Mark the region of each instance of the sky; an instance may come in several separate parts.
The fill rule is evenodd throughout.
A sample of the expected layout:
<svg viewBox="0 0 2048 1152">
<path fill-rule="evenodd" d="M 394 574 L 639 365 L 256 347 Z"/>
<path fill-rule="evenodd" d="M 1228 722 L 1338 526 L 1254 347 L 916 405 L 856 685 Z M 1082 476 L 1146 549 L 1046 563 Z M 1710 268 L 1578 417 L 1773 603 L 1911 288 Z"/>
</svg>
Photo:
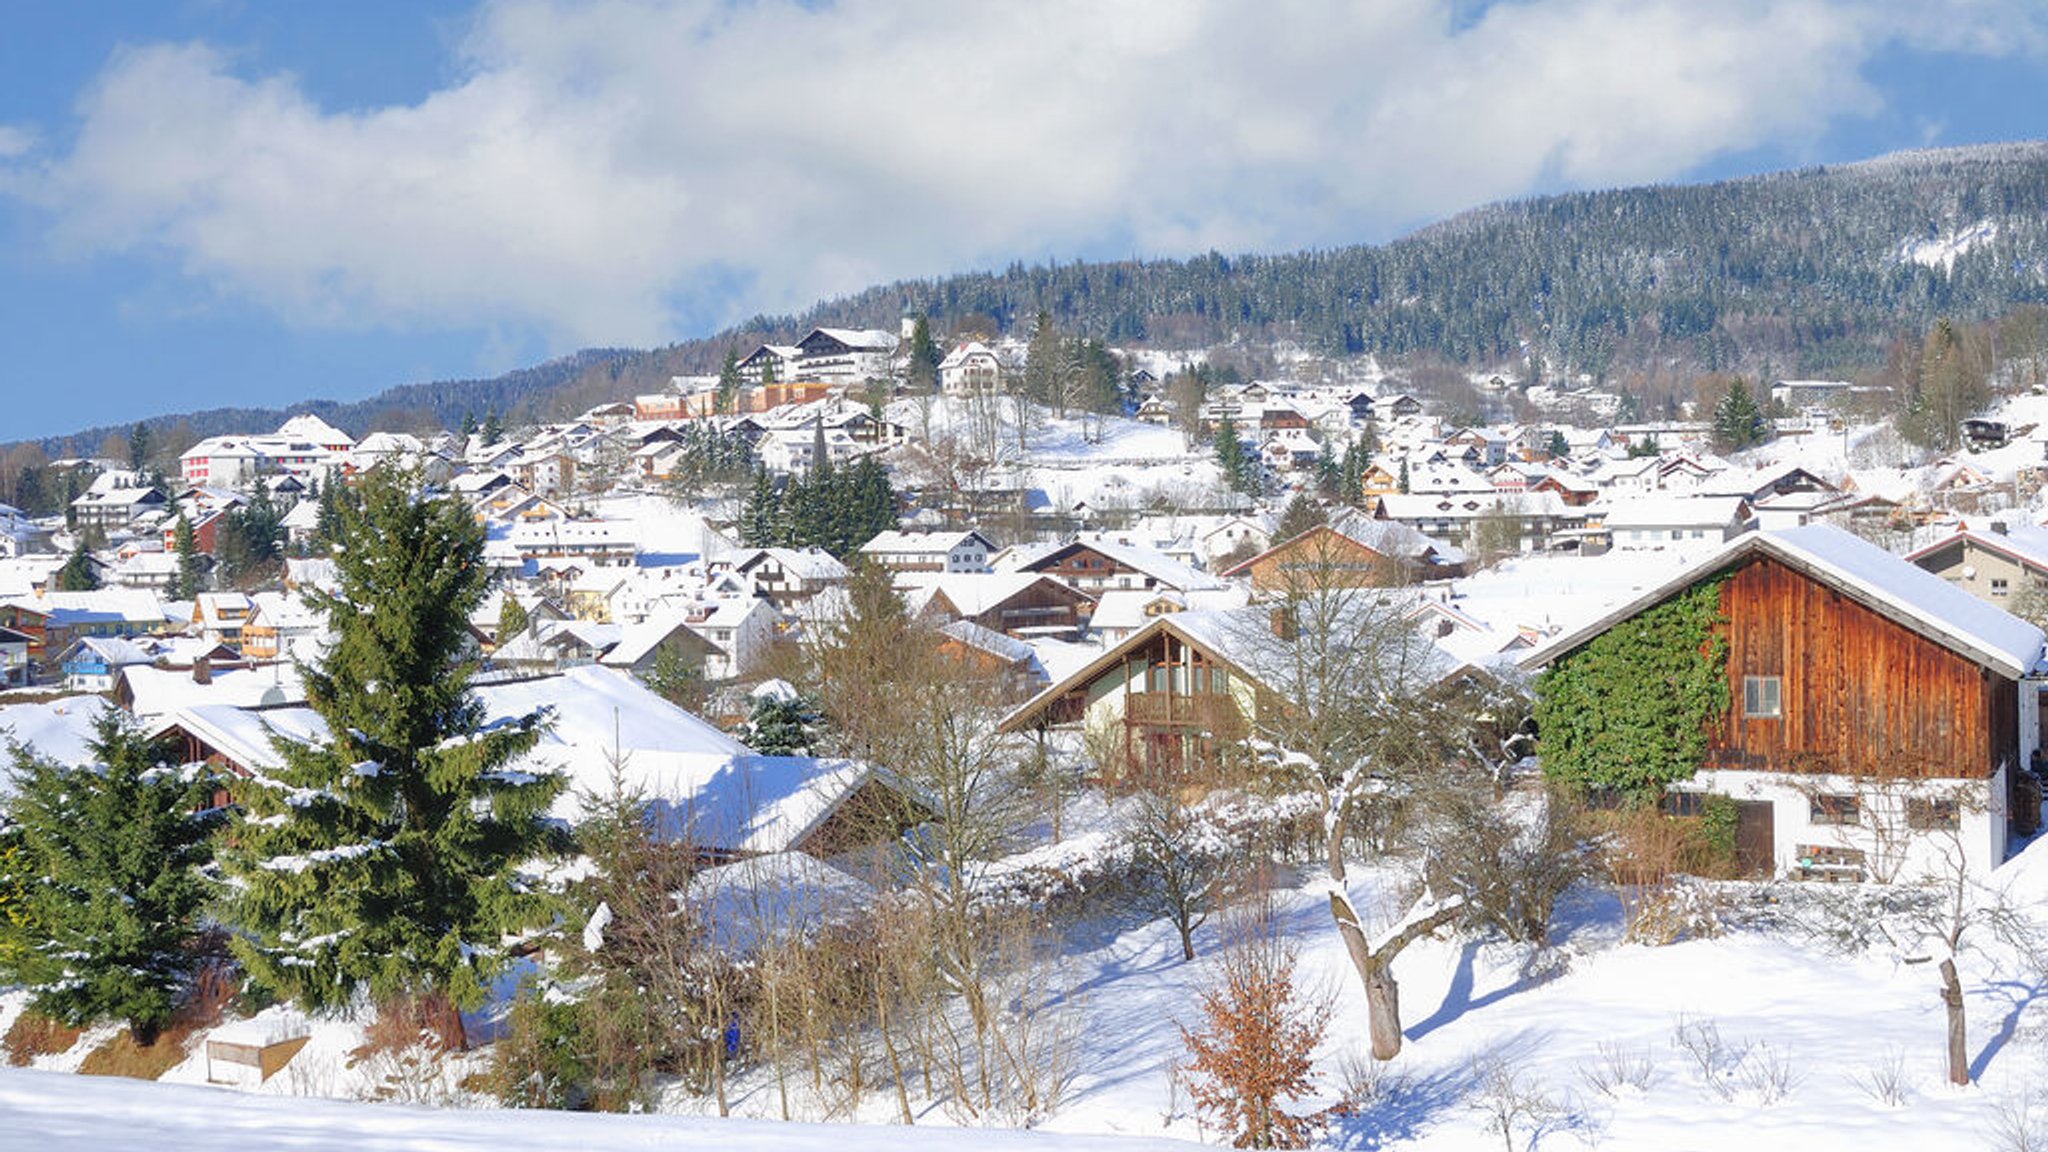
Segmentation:
<svg viewBox="0 0 2048 1152">
<path fill-rule="evenodd" d="M 587 346 L 656 347 L 879 282 L 1039 261 L 1291 250 L 1385 240 L 1476 204 L 1552 191 L 1720 178 L 1917 148 L 2048 137 L 2048 3 L 2030 0 L 1046 0 L 992 5 L 940 0 L 293 0 L 117 0 L 73 5 L 10 0 L 0 13 L 0 423 L 0 441 L 213 406 L 358 399 L 397 384 L 495 374 Z"/>
</svg>

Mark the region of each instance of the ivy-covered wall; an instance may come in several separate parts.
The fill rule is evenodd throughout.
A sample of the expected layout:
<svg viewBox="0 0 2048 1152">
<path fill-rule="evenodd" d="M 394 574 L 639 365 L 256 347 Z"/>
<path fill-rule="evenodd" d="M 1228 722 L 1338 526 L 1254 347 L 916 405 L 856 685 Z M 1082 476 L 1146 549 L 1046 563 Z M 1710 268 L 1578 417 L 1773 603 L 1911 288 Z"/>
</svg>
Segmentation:
<svg viewBox="0 0 2048 1152">
<path fill-rule="evenodd" d="M 1617 625 L 1554 664 L 1537 678 L 1535 712 L 1542 766 L 1551 778 L 1638 796 L 1654 794 L 1671 782 L 1692 777 L 1706 754 L 1710 727 L 1730 706 L 1726 672 L 1728 644 L 1718 630 L 1723 577 L 1705 581 Z"/>
</svg>

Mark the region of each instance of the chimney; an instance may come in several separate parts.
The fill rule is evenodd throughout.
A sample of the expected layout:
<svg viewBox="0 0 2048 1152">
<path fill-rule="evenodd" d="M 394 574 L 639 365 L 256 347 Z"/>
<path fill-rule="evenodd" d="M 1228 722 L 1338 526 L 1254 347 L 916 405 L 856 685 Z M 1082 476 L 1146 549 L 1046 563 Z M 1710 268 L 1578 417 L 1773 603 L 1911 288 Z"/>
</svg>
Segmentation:
<svg viewBox="0 0 2048 1152">
<path fill-rule="evenodd" d="M 2008 524 L 2006 520 L 2002 519 L 1994 519 L 1989 522 L 1989 526 L 1992 533 L 1999 535 L 2006 535 L 2008 532 Z"/>
<path fill-rule="evenodd" d="M 1272 634 L 1281 641 L 1292 642 L 1297 639 L 1298 629 L 1296 617 L 1291 606 L 1283 605 L 1275 605 L 1269 611 L 1269 621 Z"/>
<path fill-rule="evenodd" d="M 210 685 L 212 681 L 210 658 L 202 654 L 194 659 L 191 671 L 193 683 L 201 685 Z"/>
</svg>

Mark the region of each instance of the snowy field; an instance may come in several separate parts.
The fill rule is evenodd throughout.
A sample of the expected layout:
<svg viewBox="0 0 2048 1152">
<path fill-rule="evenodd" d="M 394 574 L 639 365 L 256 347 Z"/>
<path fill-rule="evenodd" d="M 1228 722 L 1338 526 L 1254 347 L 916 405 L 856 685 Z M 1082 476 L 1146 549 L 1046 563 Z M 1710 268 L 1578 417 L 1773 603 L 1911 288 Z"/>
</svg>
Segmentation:
<svg viewBox="0 0 2048 1152">
<path fill-rule="evenodd" d="M 2006 1146 L 2000 1134 L 2025 1121 L 2048 1137 L 2047 981 L 2006 954 L 1964 952 L 1974 1087 L 1950 1088 L 1942 1074 L 1943 1018 L 1933 971 L 1882 946 L 1848 956 L 1799 927 L 1738 926 L 1719 937 L 1654 948 L 1620 942 L 1621 909 L 1613 896 L 1595 892 L 1566 905 L 1550 953 L 1467 940 L 1424 941 L 1397 961 L 1408 1041 L 1402 1055 L 1373 1076 L 1363 1109 L 1333 1122 L 1324 1138 L 1334 1148 L 1478 1150 L 1505 1146 L 1487 1121 L 1505 1077 L 1542 1115 L 1515 1124 L 1515 1149 L 1913 1149 Z M 412 1107 L 279 1098 L 330 1076 L 279 1075 L 256 1096 L 197 1086 L 111 1081 L 39 1071 L 0 1070 L 0 1148 L 464 1149 L 718 1147 L 1118 1149 L 1212 1144 L 1171 1075 L 1185 1054 L 1175 1022 L 1190 1021 L 1207 962 L 1184 963 L 1168 926 L 1080 924 L 1068 968 L 1085 1026 L 1066 1103 L 1035 1133 L 956 1129 L 942 1108 L 923 1109 L 915 1129 L 892 1125 L 893 1105 L 878 1093 L 861 1110 L 862 1126 L 825 1127 L 697 1116 L 616 1117 Z M 1366 1030 L 1363 1000 L 1321 900 L 1310 885 L 1279 893 L 1281 924 L 1301 946 L 1300 983 L 1335 1002 L 1329 1033 L 1316 1058 L 1322 1108 L 1358 1086 Z M 2048 847 L 2035 847 L 1999 871 L 2015 902 L 2038 913 L 2048 892 Z M 760 1076 L 734 1084 L 734 1114 L 765 1118 L 775 1109 L 772 1087 Z M 1729 889 L 1739 909 L 1766 910 L 1773 896 L 1843 898 L 1848 889 Z M 322 1024 L 306 1057 L 331 1060 L 347 1047 L 346 1029 Z M 1374 873 L 1352 886 L 1361 907 L 1374 907 Z M 73 1053 L 37 1061 L 47 1068 L 73 1067 L 91 1035 Z M 671 1095 L 669 1108 L 706 1109 L 704 1100 Z M 1625 1065 L 1636 1084 L 1599 1086 Z M 167 1079 L 203 1077 L 191 1060 Z"/>
</svg>

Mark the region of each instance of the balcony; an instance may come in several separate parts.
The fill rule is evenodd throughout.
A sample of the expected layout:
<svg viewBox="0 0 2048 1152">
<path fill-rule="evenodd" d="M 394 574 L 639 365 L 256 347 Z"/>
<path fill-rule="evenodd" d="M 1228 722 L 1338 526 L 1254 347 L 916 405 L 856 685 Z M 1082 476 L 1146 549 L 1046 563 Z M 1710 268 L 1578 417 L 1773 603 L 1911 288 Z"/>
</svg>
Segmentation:
<svg viewBox="0 0 2048 1152">
<path fill-rule="evenodd" d="M 1182 727 L 1210 732 L 1220 736 L 1237 736 L 1245 732 L 1245 723 L 1235 698 L 1227 694 L 1180 694 L 1137 692 L 1127 694 L 1125 701 L 1125 719 L 1130 725 L 1146 727 Z"/>
</svg>

